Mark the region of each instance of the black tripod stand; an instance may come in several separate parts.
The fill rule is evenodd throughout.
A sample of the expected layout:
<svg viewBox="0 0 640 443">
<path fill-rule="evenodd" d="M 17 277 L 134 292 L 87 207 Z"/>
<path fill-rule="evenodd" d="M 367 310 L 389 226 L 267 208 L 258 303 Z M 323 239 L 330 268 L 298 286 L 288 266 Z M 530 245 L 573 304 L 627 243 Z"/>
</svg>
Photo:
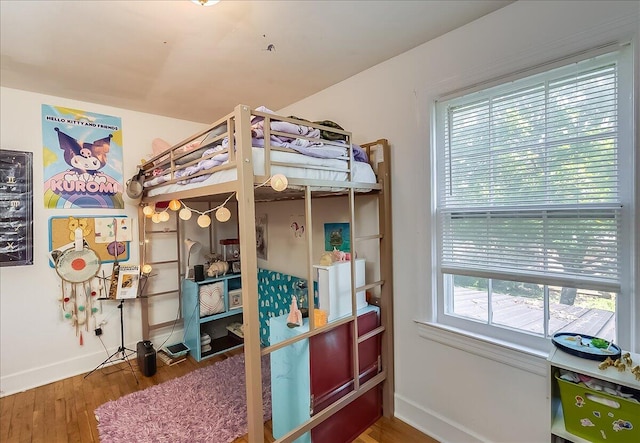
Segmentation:
<svg viewBox="0 0 640 443">
<path fill-rule="evenodd" d="M 124 299 L 120 299 L 118 307 L 120 311 L 120 329 L 121 343 L 118 349 L 106 359 L 83 377 L 86 378 L 97 370 L 109 363 L 114 363 L 118 361 L 125 361 L 129 366 L 137 384 L 139 383 L 129 359 L 130 356 L 137 352 L 124 346 L 124 326 L 123 313 Z"/>
</svg>

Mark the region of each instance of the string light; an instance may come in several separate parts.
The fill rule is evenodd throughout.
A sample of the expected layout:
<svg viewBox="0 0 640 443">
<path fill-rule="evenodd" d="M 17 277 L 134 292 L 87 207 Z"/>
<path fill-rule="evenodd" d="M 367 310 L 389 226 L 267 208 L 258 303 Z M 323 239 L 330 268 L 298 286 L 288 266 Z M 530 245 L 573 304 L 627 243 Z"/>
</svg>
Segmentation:
<svg viewBox="0 0 640 443">
<path fill-rule="evenodd" d="M 180 210 L 178 216 L 179 214 L 180 219 L 184 220 L 186 221 L 190 219 L 192 215 L 192 213 L 190 209 L 186 207 L 184 207 L 184 208 Z"/>
<path fill-rule="evenodd" d="M 159 218 L 160 222 L 165 222 L 169 221 L 170 217 L 169 213 L 165 211 L 164 211 L 160 213 L 159 214 Z"/>
<path fill-rule="evenodd" d="M 286 176 L 282 174 L 276 174 L 271 177 L 270 182 L 271 188 L 278 192 L 281 192 L 287 189 L 288 185 L 288 180 Z"/>
<path fill-rule="evenodd" d="M 211 218 L 206 214 L 202 214 L 198 217 L 197 222 L 197 223 L 200 227 L 205 228 L 211 225 Z"/>
<path fill-rule="evenodd" d="M 220 222 L 225 222 L 229 220 L 231 216 L 231 213 L 225 206 L 221 207 L 217 210 L 215 215 L 217 220 Z"/>
<path fill-rule="evenodd" d="M 173 200 L 170 201 L 168 206 L 170 210 L 177 211 L 181 208 L 181 202 L 178 200 L 173 199 Z"/>
<path fill-rule="evenodd" d="M 144 207 L 142 211 L 145 216 L 149 218 L 150 216 L 151 218 L 155 211 L 155 205 L 148 205 Z"/>
<path fill-rule="evenodd" d="M 212 220 L 208 214 L 215 211 L 216 220 L 220 222 L 227 222 L 231 217 L 231 211 L 225 206 L 234 195 L 238 201 L 238 192 L 232 192 L 223 203 L 215 207 L 205 211 L 199 211 L 188 206 L 180 200 L 173 199 L 166 204 L 161 212 L 156 212 L 156 206 L 152 204 L 145 206 L 142 211 L 145 216 L 151 219 L 153 223 L 166 222 L 170 220 L 170 215 L 167 210 L 178 211 L 178 217 L 185 221 L 190 220 L 194 212 L 198 214 L 197 223 L 199 226 L 205 228 L 211 225 Z M 288 178 L 283 174 L 275 174 L 265 181 L 255 186 L 255 188 L 261 187 L 269 184 L 275 191 L 281 192 L 288 188 Z"/>
</svg>

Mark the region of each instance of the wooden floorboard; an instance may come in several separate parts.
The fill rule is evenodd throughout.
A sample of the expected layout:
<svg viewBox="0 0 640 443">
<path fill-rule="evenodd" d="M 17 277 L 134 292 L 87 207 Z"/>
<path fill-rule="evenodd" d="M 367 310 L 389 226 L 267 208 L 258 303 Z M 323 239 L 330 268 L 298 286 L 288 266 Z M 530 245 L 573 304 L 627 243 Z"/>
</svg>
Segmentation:
<svg viewBox="0 0 640 443">
<path fill-rule="evenodd" d="M 80 375 L 16 394 L 0 398 L 0 443 L 41 443 L 61 442 L 76 443 L 80 442 L 95 443 L 100 442 L 94 410 L 104 403 L 118 398 L 123 395 L 143 389 L 186 374 L 198 368 L 213 364 L 241 351 L 235 351 L 227 355 L 223 354 L 198 363 L 190 359 L 172 366 L 165 366 L 159 359 L 157 372 L 151 377 L 145 377 L 138 368 L 134 357 L 131 361 L 132 369 L 125 362 L 99 369 L 87 377 Z M 356 443 L 438 443 L 400 420 L 389 419 L 383 417 L 355 440 Z M 271 443 L 275 441 L 272 435 L 271 422 L 267 421 L 264 430 L 264 443 Z M 233 443 L 248 443 L 247 435 L 234 441 Z"/>
</svg>

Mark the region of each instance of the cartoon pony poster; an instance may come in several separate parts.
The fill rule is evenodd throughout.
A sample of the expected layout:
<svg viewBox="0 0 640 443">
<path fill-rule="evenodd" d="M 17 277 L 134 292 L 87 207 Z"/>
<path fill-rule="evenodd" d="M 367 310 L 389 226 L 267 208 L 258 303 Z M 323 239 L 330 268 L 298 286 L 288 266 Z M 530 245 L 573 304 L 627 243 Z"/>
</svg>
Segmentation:
<svg viewBox="0 0 640 443">
<path fill-rule="evenodd" d="M 123 159 L 121 118 L 56 106 L 42 105 L 42 114 L 45 208 L 97 208 L 120 209 L 124 208 L 123 195 Z"/>
</svg>

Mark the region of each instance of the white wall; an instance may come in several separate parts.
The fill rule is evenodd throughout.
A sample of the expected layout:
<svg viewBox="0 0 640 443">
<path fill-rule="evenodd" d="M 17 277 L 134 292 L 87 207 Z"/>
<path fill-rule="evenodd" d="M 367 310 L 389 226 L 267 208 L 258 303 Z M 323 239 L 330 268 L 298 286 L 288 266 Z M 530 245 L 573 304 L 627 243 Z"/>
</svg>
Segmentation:
<svg viewBox="0 0 640 443">
<path fill-rule="evenodd" d="M 46 104 L 66 107 L 121 117 L 123 130 L 124 177 L 128 178 L 134 174 L 135 167 L 143 156 L 151 152 L 151 141 L 159 136 L 172 144 L 203 128 L 201 124 L 66 99 L 1 87 L 0 128 L 0 148 L 33 152 L 34 205 L 34 264 L 30 266 L 0 268 L 0 395 L 6 395 L 90 370 L 106 358 L 107 353 L 93 331 L 84 332 L 84 345 L 80 346 L 75 330 L 68 322 L 62 319 L 60 305 L 57 300 L 60 295 L 60 281 L 54 269 L 50 268 L 47 261 L 49 236 L 48 221 L 51 216 L 86 215 L 126 215 L 137 218 L 137 206 L 125 197 L 125 210 L 65 210 L 45 209 L 43 199 L 43 166 L 41 116 L 41 105 Z M 102 302 L 102 312 L 98 318 L 108 318 L 102 337 L 110 355 L 120 344 L 119 313 L 114 302 Z M 141 338 L 140 304 L 137 300 L 125 304 L 125 346 L 135 349 L 135 343 Z M 131 245 L 130 263 L 138 263 L 138 244 L 135 240 Z M 109 275 L 111 267 L 105 266 Z"/>
<path fill-rule="evenodd" d="M 392 145 L 392 158 L 395 324 L 395 357 L 396 415 L 444 442 L 479 441 L 512 442 L 549 442 L 549 421 L 548 382 L 544 357 L 484 345 L 480 342 L 421 326 L 416 321 L 428 320 L 431 307 L 432 267 L 429 217 L 430 211 L 430 123 L 432 101 L 440 95 L 618 39 L 631 39 L 638 57 L 639 2 L 519 1 L 444 36 L 370 69 L 281 111 L 284 115 L 293 114 L 312 120 L 331 119 L 352 131 L 357 143 L 386 137 Z"/>
<path fill-rule="evenodd" d="M 256 204 L 256 217 L 267 214 L 268 226 L 268 260 L 259 260 L 258 266 L 274 271 L 285 273 L 307 279 L 308 274 L 307 259 L 307 236 L 312 232 L 312 252 L 313 264 L 318 264 L 321 256 L 325 251 L 325 240 L 324 223 L 349 223 L 349 217 L 348 198 L 344 197 L 314 199 L 312 207 L 312 231 L 305 225 L 305 236 L 301 238 L 294 235 L 291 225 L 293 219 L 304 221 L 304 200 L 272 202 L 267 204 L 261 203 Z M 370 196 L 357 195 L 355 200 L 356 216 L 356 236 L 378 234 L 376 200 Z M 378 241 L 363 242 L 353 244 L 358 258 L 365 258 L 367 266 L 366 271 L 367 281 L 375 281 L 379 275 L 378 261 Z M 369 216 L 358 217 L 361 212 L 366 212 Z"/>
</svg>

